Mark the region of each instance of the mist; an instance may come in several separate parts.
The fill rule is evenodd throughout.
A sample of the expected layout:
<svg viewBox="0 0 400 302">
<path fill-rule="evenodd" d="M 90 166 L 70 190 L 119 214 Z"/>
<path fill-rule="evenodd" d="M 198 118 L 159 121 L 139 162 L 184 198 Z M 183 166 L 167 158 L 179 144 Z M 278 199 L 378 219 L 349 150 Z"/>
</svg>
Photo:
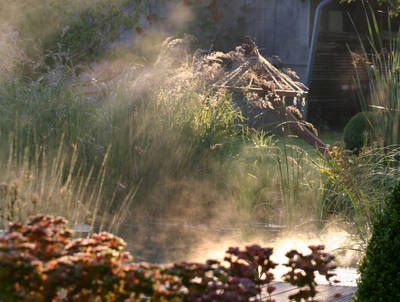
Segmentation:
<svg viewBox="0 0 400 302">
<path fill-rule="evenodd" d="M 20 0 L 3 6 L 0 18 L 0 74 L 5 78 L 13 73 L 31 76 L 36 86 L 65 84 L 82 102 L 91 106 L 86 129 L 66 143 L 83 150 L 79 158 L 86 165 L 102 166 L 96 160 L 107 154 L 108 166 L 103 182 L 112 189 L 104 198 L 115 197 L 115 204 L 108 206 L 111 214 L 128 192 L 135 192 L 126 209 L 118 233 L 126 241 L 136 260 L 163 263 L 175 261 L 203 261 L 210 258 L 221 259 L 229 246 L 245 246 L 254 243 L 275 248 L 275 262 L 286 263 L 285 253 L 294 248 L 305 252 L 309 244 L 325 244 L 327 251 L 337 255 L 338 263 L 343 266 L 355 266 L 360 255 L 346 248 L 354 244 L 347 226 L 340 222 L 325 226 L 321 202 L 321 173 L 313 164 L 312 151 L 302 151 L 279 143 L 265 132 L 247 128 L 241 112 L 232 102 L 232 94 L 225 91 L 210 93 L 207 83 L 222 77 L 225 73 L 218 63 L 220 53 L 215 53 L 213 47 L 219 43 L 212 37 L 206 50 L 199 48 L 205 41 L 185 32 L 196 22 L 199 14 L 190 7 L 174 1 L 155 6 L 154 12 L 160 11 L 160 20 L 141 17 L 135 22 L 136 26 L 107 32 L 103 41 L 93 36 L 93 47 L 78 47 L 82 42 L 81 36 L 58 44 L 51 41 L 66 37 L 80 14 L 97 5 L 106 5 L 101 1 L 75 1 L 64 5 L 64 1 L 44 0 L 29 7 L 29 1 Z M 117 7 L 124 1 L 108 1 L 107 5 Z M 122 15 L 129 15 L 129 6 L 122 10 Z M 58 14 L 54 15 L 50 4 L 54 5 Z M 46 136 L 53 138 L 54 129 Z M 217 22 L 215 26 L 221 30 L 222 25 Z M 235 46 L 241 42 L 236 38 Z"/>
</svg>

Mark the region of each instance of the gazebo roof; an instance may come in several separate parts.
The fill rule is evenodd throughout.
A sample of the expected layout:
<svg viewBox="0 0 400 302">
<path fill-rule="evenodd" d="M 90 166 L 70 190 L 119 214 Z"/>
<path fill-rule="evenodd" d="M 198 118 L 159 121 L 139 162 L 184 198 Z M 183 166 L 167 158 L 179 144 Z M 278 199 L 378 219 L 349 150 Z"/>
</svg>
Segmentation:
<svg viewBox="0 0 400 302">
<path fill-rule="evenodd" d="M 280 70 L 274 66 L 274 65 L 261 55 L 253 41 L 247 41 L 247 43 L 242 45 L 244 53 L 242 62 L 237 62 L 236 66 L 221 79 L 212 85 L 219 88 L 224 88 L 238 92 L 247 93 L 267 94 L 271 93 L 277 96 L 286 97 L 299 97 L 303 98 L 307 96 L 308 92 L 308 88 L 302 83 L 297 81 L 298 77 L 292 70 Z"/>
<path fill-rule="evenodd" d="M 231 64 L 233 68 L 211 85 L 218 89 L 226 89 L 245 94 L 253 94 L 258 95 L 258 99 L 264 100 L 268 107 L 275 110 L 283 119 L 287 121 L 291 128 L 310 144 L 315 147 L 321 152 L 326 152 L 327 148 L 326 144 L 318 138 L 314 127 L 309 123 L 302 119 L 302 115 L 298 108 L 297 98 L 302 99 L 301 106 L 305 107 L 308 88 L 302 83 L 297 81 L 298 77 L 293 71 L 287 70 L 280 70 L 262 56 L 254 43 L 251 39 L 247 38 L 244 44 L 237 48 L 235 52 L 226 55 L 220 54 L 219 61 L 225 57 L 231 60 Z M 293 105 L 287 105 L 285 101 L 286 96 L 293 98 Z"/>
</svg>

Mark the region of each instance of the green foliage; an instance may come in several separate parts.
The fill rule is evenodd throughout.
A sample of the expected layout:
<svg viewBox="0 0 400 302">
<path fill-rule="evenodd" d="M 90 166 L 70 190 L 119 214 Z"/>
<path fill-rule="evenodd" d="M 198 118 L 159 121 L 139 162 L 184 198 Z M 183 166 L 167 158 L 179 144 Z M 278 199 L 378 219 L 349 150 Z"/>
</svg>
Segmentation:
<svg viewBox="0 0 400 302">
<path fill-rule="evenodd" d="M 377 6 L 381 8 L 386 6 L 390 12 L 393 16 L 398 16 L 400 13 L 400 1 L 398 0 L 372 0 L 367 2 L 370 4 L 372 4 Z M 341 0 L 341 2 L 348 2 L 346 3 L 356 2 L 358 1 L 365 2 L 365 0 Z"/>
<path fill-rule="evenodd" d="M 121 31 L 134 28 L 138 24 L 140 15 L 145 13 L 142 9 L 142 4 L 138 4 L 133 13 L 129 8 L 132 4 L 132 0 L 114 0 L 112 1 L 98 1 L 84 7 L 74 15 L 72 15 L 61 24 L 61 30 L 54 32 L 45 39 L 43 46 L 44 52 L 55 52 L 68 53 L 72 59 L 74 64 L 82 63 L 82 61 L 87 62 L 97 58 L 106 52 L 109 44 L 118 39 Z"/>
<path fill-rule="evenodd" d="M 372 237 L 366 250 L 365 256 L 359 268 L 361 275 L 358 285 L 358 290 L 356 294 L 356 301 L 368 302 L 369 301 L 399 301 L 400 297 L 400 277 L 398 269 L 400 265 L 400 257 L 397 256 L 400 249 L 400 236 L 398 231 L 400 227 L 400 184 L 397 184 L 393 191 L 386 200 L 385 205 L 382 211 L 378 212 L 374 220 Z"/>
<path fill-rule="evenodd" d="M 210 178 L 216 176 L 216 184 L 224 183 L 229 171 L 219 172 L 222 163 L 229 162 L 245 143 L 246 135 L 242 130 L 240 112 L 230 101 L 230 96 L 212 97 L 203 98 L 204 89 L 196 92 L 193 87 L 177 95 L 168 91 L 160 93 L 159 87 L 147 87 L 144 95 L 137 95 L 133 89 L 115 88 L 115 93 L 107 94 L 101 101 L 91 99 L 80 92 L 82 87 L 73 82 L 73 78 L 61 70 L 58 74 L 52 70 L 39 81 L 16 79 L 2 82 L 0 109 L 2 116 L 0 123 L 2 182 L 11 188 L 18 187 L 18 198 L 1 198 L 2 216 L 11 221 L 39 211 L 44 213 L 59 214 L 61 209 L 67 209 L 69 219 L 77 223 L 84 222 L 98 226 L 121 216 L 118 212 L 122 205 L 140 206 L 143 200 L 148 200 L 144 210 L 154 210 L 161 216 L 175 202 L 175 194 L 180 195 L 182 189 L 171 190 L 165 183 L 180 182 L 187 178 L 194 182 L 204 179 L 208 182 Z M 221 201 L 211 199 L 215 193 L 214 189 L 202 202 L 215 204 Z M 34 206 L 30 199 L 34 195 L 40 196 L 41 203 Z M 211 211 L 213 207 L 206 207 L 204 216 Z M 162 198 L 154 198 L 159 193 Z M 218 180 L 216 174 L 222 175 Z"/>
<path fill-rule="evenodd" d="M 7 140 L 10 133 L 14 133 L 13 138 L 17 139 L 20 149 L 28 148 L 30 144 L 44 145 L 58 147 L 62 137 L 67 146 L 84 140 L 91 128 L 90 123 L 93 117 L 94 106 L 87 101 L 79 92 L 76 88 L 74 89 L 67 79 L 66 74 L 62 71 L 55 70 L 54 73 L 50 73 L 44 76 L 41 81 L 24 80 L 20 78 L 11 79 L 7 81 L 0 81 L 0 113 L 1 117 L 0 124 L 1 133 L 0 137 Z"/>
<path fill-rule="evenodd" d="M 359 151 L 362 147 L 371 143 L 374 137 L 373 129 L 377 124 L 375 115 L 369 112 L 359 112 L 349 120 L 344 129 L 343 139 L 345 144 L 345 149 Z"/>
<path fill-rule="evenodd" d="M 318 205 L 319 201 L 320 179 L 318 173 L 316 173 L 313 161 L 313 156 L 301 148 L 295 145 L 284 144 L 283 146 L 280 146 L 275 154 L 275 162 L 281 195 L 285 219 L 284 224 L 293 226 L 294 228 L 296 224 L 309 222 L 307 220 L 315 218 L 319 220 L 320 216 Z"/>
<path fill-rule="evenodd" d="M 359 36 L 363 58 L 361 62 L 367 72 L 369 80 L 368 94 L 364 93 L 365 89 L 359 81 L 361 104 L 364 111 L 370 111 L 376 115 L 378 120 L 372 125 L 374 135 L 377 142 L 381 147 L 385 146 L 396 145 L 400 143 L 400 110 L 399 85 L 400 39 L 394 25 L 391 16 L 387 16 L 387 24 L 382 26 L 380 13 L 377 12 L 373 5 L 365 5 L 365 11 L 368 30 L 367 41 L 363 40 Z M 395 14 L 399 14 L 399 1 L 388 1 L 395 9 Z"/>
<path fill-rule="evenodd" d="M 142 189 L 154 190 L 154 184 L 161 179 L 179 179 L 193 174 L 197 175 L 200 169 L 207 173 L 212 173 L 211 162 L 220 160 L 224 161 L 237 151 L 237 141 L 242 142 L 241 114 L 237 108 L 230 103 L 230 96 L 202 98 L 200 93 L 205 91 L 197 92 L 190 88 L 181 94 L 160 93 L 157 89 L 150 87 L 144 96 L 132 97 L 132 89 L 118 89 L 116 98 L 106 100 L 106 105 L 97 111 L 95 126 L 91 132 L 92 141 L 90 147 L 94 154 L 97 150 L 106 150 L 111 145 L 110 160 L 109 179 L 117 179 L 131 187 L 143 181 Z M 93 154 L 89 153 L 89 161 Z"/>
<path fill-rule="evenodd" d="M 19 63 L 20 68 L 27 76 L 38 76 L 47 66 L 54 64 L 54 56 L 62 57 L 63 62 L 77 66 L 83 63 L 89 63 L 106 55 L 113 42 L 123 39 L 123 33 L 131 31 L 136 32 L 139 36 L 150 31 L 153 25 L 163 27 L 168 26 L 176 33 L 190 32 L 198 35 L 201 47 L 208 47 L 210 43 L 215 43 L 220 29 L 221 10 L 229 7 L 228 1 L 182 1 L 178 0 L 170 1 L 161 0 L 158 4 L 165 4 L 165 8 L 173 16 L 165 18 L 151 12 L 152 5 L 149 0 L 88 0 L 74 1 L 52 0 L 38 0 L 32 6 L 28 0 L 17 0 L 4 5 L 0 14 L 0 33 L 3 23 L 18 33 L 18 41 L 24 55 L 24 61 Z M 189 20 L 185 20 L 184 14 L 197 16 Z M 147 37 L 154 48 L 154 38 Z M 181 24 L 175 28 L 175 24 Z M 224 39 L 230 37 L 225 35 Z"/>
<path fill-rule="evenodd" d="M 18 33 L 11 43 L 18 44 L 19 51 L 23 53 L 23 58 L 17 65 L 19 71 L 30 77 L 40 77 L 40 73 L 44 71 L 49 65 L 53 66 L 61 58 L 65 64 L 71 64 L 75 66 L 93 61 L 106 53 L 110 44 L 120 38 L 121 32 L 135 28 L 139 23 L 141 17 L 149 14 L 149 2 L 145 0 L 90 0 L 74 1 L 52 0 L 37 0 L 33 6 L 28 0 L 18 0 L 4 4 L 0 13 L 0 29 L 4 24 L 8 31 L 14 31 Z"/>
<path fill-rule="evenodd" d="M 255 245 L 249 246 L 242 250 L 235 248 L 229 248 L 224 259 L 225 264 L 215 260 L 209 260 L 204 263 L 177 263 L 171 266 L 162 266 L 145 264 L 127 263 L 133 259 L 130 254 L 124 251 L 126 244 L 119 238 L 107 233 L 94 234 L 89 238 L 71 240 L 72 232 L 66 228 L 66 221 L 62 218 L 41 215 L 30 218 L 26 223 L 15 223 L 10 225 L 8 230 L 0 236 L 0 299 L 5 302 L 12 301 L 108 301 L 166 301 L 209 302 L 214 301 L 229 302 L 264 301 L 261 294 L 265 287 L 270 297 L 266 300 L 272 302 L 271 295 L 275 289 L 271 284 L 274 278 L 271 271 L 277 264 L 270 260 L 273 250 Z M 315 286 L 314 272 L 319 270 L 328 280 L 332 275 L 328 272 L 333 268 L 331 264 L 333 257 L 322 252 L 323 247 L 310 247 L 312 253 L 305 256 L 294 251 L 288 254 L 290 266 L 294 275 L 301 275 L 307 272 L 307 278 L 295 283 L 298 287 Z M 294 259 L 295 254 L 304 259 L 313 259 L 314 264 Z M 309 301 L 307 297 L 301 289 L 298 295 L 303 295 L 296 301 Z"/>
<path fill-rule="evenodd" d="M 370 237 L 371 233 L 374 216 L 381 209 L 384 198 L 397 182 L 400 176 L 400 172 L 398 166 L 398 160 L 400 153 L 399 147 L 383 148 L 374 146 L 369 148 L 363 148 L 358 155 L 356 155 L 348 151 L 343 150 L 339 147 L 332 148 L 329 153 L 324 156 L 322 161 L 318 163 L 320 169 L 325 180 L 325 194 L 323 202 L 323 213 L 334 213 L 342 216 L 352 228 L 354 233 L 361 242 L 361 244 L 365 247 Z"/>
<path fill-rule="evenodd" d="M 116 187 L 108 188 L 104 182 L 108 166 L 108 153 L 103 159 L 101 168 L 97 170 L 83 166 L 82 162 L 78 161 L 79 153 L 76 147 L 71 149 L 65 146 L 62 141 L 57 150 L 37 146 L 33 153 L 29 152 L 29 147 L 22 149 L 18 143 L 13 141 L 14 137 L 10 136 L 10 142 L 9 149 L 1 153 L 0 160 L 1 179 L 0 190 L 0 229 L 6 228 L 8 223 L 27 219 L 29 216 L 44 212 L 53 215 L 62 215 L 68 219 L 73 227 L 84 224 L 92 230 L 96 228 L 102 230 L 117 232 L 127 213 L 126 211 L 135 196 L 136 188 L 129 189 L 124 195 L 119 198 L 116 205 Z"/>
<path fill-rule="evenodd" d="M 242 127 L 243 118 L 239 110 L 230 101 L 230 96 L 215 96 L 192 78 L 188 78 L 189 86 L 170 85 L 163 77 L 176 79 L 174 70 L 153 70 L 147 74 L 140 69 L 134 79 L 108 86 L 100 98 L 85 96 L 78 75 L 82 67 L 87 71 L 89 66 L 75 66 L 75 62 L 86 63 L 104 52 L 104 45 L 116 38 L 121 27 L 134 27 L 139 17 L 148 13 L 146 0 L 80 1 L 38 0 L 35 6 L 26 6 L 27 0 L 16 0 L 14 6 L 23 16 L 10 23 L 20 30 L 23 36 L 43 41 L 38 50 L 29 40 L 24 40 L 40 68 L 34 69 L 36 81 L 3 73 L 0 91 L 0 124 L 3 161 L 8 159 L 8 153 L 12 154 L 11 165 L 2 165 L 2 181 L 12 191 L 18 188 L 17 198 L 7 194 L 7 203 L 2 215 L 12 221 L 37 211 L 58 214 L 66 208 L 69 220 L 89 220 L 95 227 L 102 224 L 92 216 L 93 211 L 103 223 L 111 216 L 118 220 L 120 205 L 129 200 L 130 208 L 122 207 L 128 213 L 139 213 L 154 217 L 178 216 L 192 206 L 203 207 L 193 217 L 197 222 L 208 219 L 228 205 L 234 219 L 268 222 L 280 225 L 293 225 L 324 217 L 318 209 L 322 190 L 320 171 L 315 168 L 313 155 L 299 147 L 277 142 L 264 133 Z M 224 18 L 230 18 L 234 11 L 227 1 L 177 1 L 177 6 L 189 5 L 197 17 L 193 24 L 199 21 L 204 41 L 216 38 L 218 31 L 233 37 L 242 34 L 239 30 L 223 28 Z M 41 204 L 32 208 L 31 195 L 40 194 Z M 337 192 L 342 189 L 342 182 L 336 182 L 330 190 Z M 64 145 L 62 157 L 57 157 L 60 143 Z M 1 13 L 4 19 L 11 6 L 7 5 Z M 126 64 L 127 60 L 117 54 L 120 64 Z M 347 180 L 343 169 L 339 174 L 342 181 Z M 244 28 L 245 19 L 241 17 L 238 27 Z M 152 14 L 145 22 L 158 21 Z M 134 10 L 129 4 L 137 5 Z"/>
<path fill-rule="evenodd" d="M 51 204 L 65 200 L 63 208 L 76 209 L 68 213 L 68 219 L 75 221 L 82 220 L 97 224 L 87 212 L 97 213 L 102 221 L 107 221 L 107 217 L 114 217 L 114 210 L 120 209 L 119 204 L 129 201 L 131 212 L 136 210 L 151 215 L 171 215 L 171 207 L 183 209 L 191 206 L 202 207 L 201 214 L 193 218 L 202 224 L 206 218 L 217 214 L 213 212 L 229 201 L 232 216 L 224 219 L 263 221 L 283 226 L 306 222 L 320 216 L 318 210 L 320 180 L 312 161 L 312 155 L 297 146 L 288 146 L 286 142 L 277 144 L 278 139 L 261 132 L 245 128 L 241 125 L 243 118 L 239 110 L 230 100 L 230 96 L 209 96 L 207 90 L 197 86 L 186 88 L 178 93 L 155 85 L 145 86 L 144 94 L 131 87 L 131 82 L 122 83 L 98 102 L 86 97 L 68 75 L 61 73 L 61 77 L 53 83 L 50 71 L 41 82 L 18 80 L 3 82 L 2 96 L 0 108 L 3 118 L 0 122 L 2 132 L 3 176 L 2 180 L 11 186 L 18 181 L 21 195 L 14 207 L 5 207 L 5 217 L 10 209 L 16 209 L 26 204 L 32 205 L 29 194 L 38 194 L 43 203 L 35 208 L 43 213 L 62 214 Z M 28 211 L 15 211 L 11 220 L 35 213 L 31 207 L 21 207 Z M 14 149 L 12 165 L 7 164 L 10 145 Z M 64 145 L 62 156 L 57 156 L 60 144 Z M 137 194 L 130 199 L 125 197 L 137 190 Z M 84 185 L 89 178 L 94 187 Z M 20 175 L 33 174 L 28 180 Z M 64 189 L 67 193 L 63 198 L 59 197 Z M 76 205 L 76 201 L 85 201 L 84 205 Z M 105 209 L 112 209 L 109 216 Z M 97 209 L 96 203 L 104 205 Z M 198 191 L 193 192 L 192 187 L 196 187 Z M 41 154 L 46 154 L 45 160 Z"/>
</svg>

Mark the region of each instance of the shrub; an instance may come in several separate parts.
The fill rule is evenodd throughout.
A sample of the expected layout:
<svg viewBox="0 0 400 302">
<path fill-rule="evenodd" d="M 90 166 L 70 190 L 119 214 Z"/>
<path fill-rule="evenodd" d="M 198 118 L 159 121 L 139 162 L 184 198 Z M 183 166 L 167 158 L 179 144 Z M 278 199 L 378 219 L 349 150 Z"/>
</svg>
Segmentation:
<svg viewBox="0 0 400 302">
<path fill-rule="evenodd" d="M 271 248 L 263 248 L 257 245 L 249 246 L 244 249 L 230 248 L 227 252 L 224 263 L 210 259 L 205 263 L 183 263 L 166 266 L 132 263 L 127 263 L 133 259 L 129 253 L 123 251 L 125 244 L 122 240 L 108 233 L 95 234 L 91 238 L 71 240 L 72 232 L 66 228 L 66 221 L 62 218 L 40 215 L 30 219 L 26 224 L 14 223 L 0 238 L 0 301 L 161 301 L 186 301 L 190 302 L 225 301 L 273 301 L 270 294 L 276 289 L 271 284 L 274 278 L 270 270 L 277 266 L 270 258 L 273 252 Z M 333 257 L 322 252 L 323 246 L 311 247 L 312 254 L 305 256 L 295 251 L 288 252 L 289 264 L 292 269 L 287 280 L 301 287 L 308 286 L 312 291 L 300 291 L 295 301 L 306 300 L 315 296 L 315 287 L 314 272 L 318 271 L 328 279 L 332 276 L 329 272 Z M 267 299 L 261 297 L 264 287 L 269 295 Z M 299 279 L 295 276 L 305 276 Z"/>
<path fill-rule="evenodd" d="M 400 227 L 400 182 L 387 199 L 385 208 L 377 214 L 373 226 L 373 234 L 366 250 L 366 254 L 361 264 L 360 269 L 361 277 L 359 281 L 358 288 L 356 295 L 356 301 L 361 301 L 365 302 L 372 301 L 400 301 L 400 273 L 399 275 L 400 259 L 398 253 L 400 249 L 400 235 L 398 231 Z"/>
<path fill-rule="evenodd" d="M 368 112 L 360 112 L 351 118 L 344 128 L 344 137 L 345 149 L 359 151 L 365 144 L 370 144 L 373 137 L 373 128 L 375 123 L 376 118 L 372 113 Z"/>
</svg>

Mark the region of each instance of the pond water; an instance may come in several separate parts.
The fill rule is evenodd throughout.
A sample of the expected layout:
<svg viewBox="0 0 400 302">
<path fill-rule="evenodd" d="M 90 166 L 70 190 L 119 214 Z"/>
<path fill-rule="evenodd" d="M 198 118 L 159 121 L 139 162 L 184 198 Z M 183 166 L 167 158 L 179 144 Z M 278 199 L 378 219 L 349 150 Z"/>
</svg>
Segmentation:
<svg viewBox="0 0 400 302">
<path fill-rule="evenodd" d="M 356 286 L 357 273 L 355 268 L 360 255 L 343 247 L 349 246 L 350 237 L 348 233 L 337 228 L 333 228 L 317 234 L 312 232 L 290 232 L 276 225 L 259 224 L 203 225 L 195 225 L 183 219 L 167 220 L 158 220 L 141 219 L 122 225 L 120 235 L 127 242 L 129 251 L 134 255 L 135 261 L 144 261 L 154 263 L 166 263 L 186 261 L 203 262 L 207 259 L 217 259 L 222 260 L 227 249 L 233 246 L 244 247 L 248 245 L 257 244 L 263 247 L 270 247 L 274 248 L 273 260 L 278 263 L 283 264 L 287 262 L 286 253 L 293 248 L 308 255 L 309 251 L 308 245 L 324 244 L 326 251 L 336 256 L 338 266 L 343 266 L 336 270 L 338 280 L 344 282 L 339 285 L 350 286 Z M 281 265 L 275 270 L 276 280 L 288 270 L 285 266 Z M 321 284 L 327 283 L 321 278 L 317 278 Z"/>
</svg>

